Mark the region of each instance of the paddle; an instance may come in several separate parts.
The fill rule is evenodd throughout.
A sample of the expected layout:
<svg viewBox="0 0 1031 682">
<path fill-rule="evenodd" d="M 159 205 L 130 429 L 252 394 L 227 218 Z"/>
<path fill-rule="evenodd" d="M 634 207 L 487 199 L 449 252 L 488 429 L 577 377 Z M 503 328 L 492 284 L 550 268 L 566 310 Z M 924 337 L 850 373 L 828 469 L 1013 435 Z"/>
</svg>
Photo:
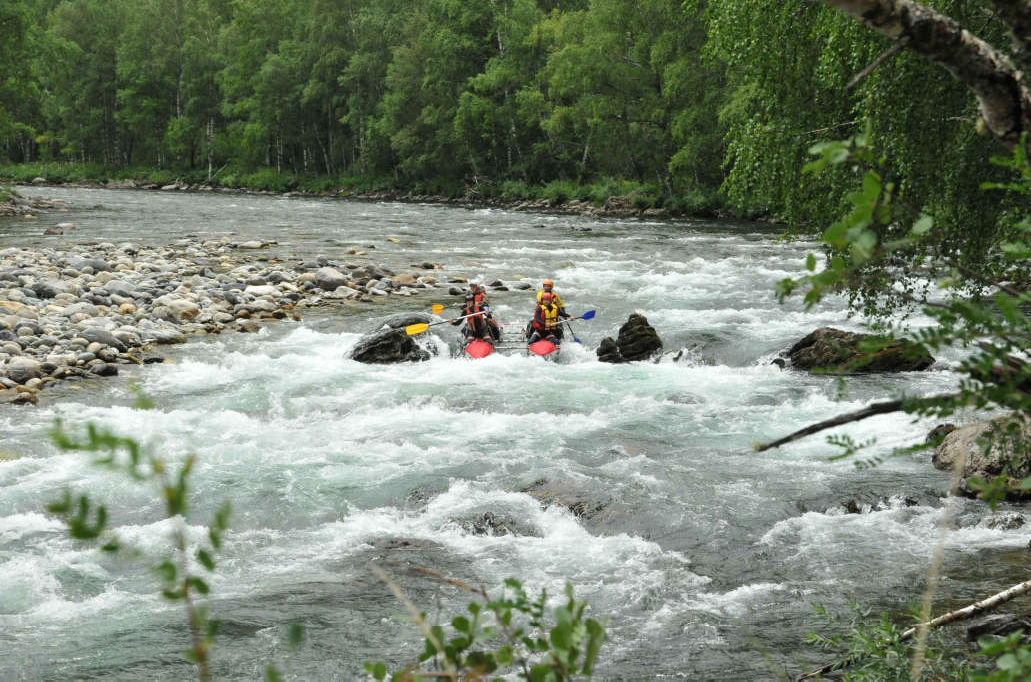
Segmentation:
<svg viewBox="0 0 1031 682">
<path fill-rule="evenodd" d="M 589 310 L 580 316 L 571 318 L 566 321 L 579 320 L 577 319 L 589 320 L 594 318 L 597 310 Z"/>
<path fill-rule="evenodd" d="M 445 306 L 442 304 L 433 304 L 431 309 L 433 314 L 439 315 L 444 310 Z"/>
<path fill-rule="evenodd" d="M 452 322 L 457 320 L 464 319 L 478 315 L 483 315 L 483 312 L 478 312 L 460 317 L 433 323 L 418 323 L 406 326 L 405 331 L 407 335 L 415 335 L 426 331 L 429 327 Z"/>
<path fill-rule="evenodd" d="M 576 335 L 568 321 L 566 321 L 566 326 L 570 333 L 574 341 L 579 344 L 582 344 L 582 342 Z"/>
</svg>

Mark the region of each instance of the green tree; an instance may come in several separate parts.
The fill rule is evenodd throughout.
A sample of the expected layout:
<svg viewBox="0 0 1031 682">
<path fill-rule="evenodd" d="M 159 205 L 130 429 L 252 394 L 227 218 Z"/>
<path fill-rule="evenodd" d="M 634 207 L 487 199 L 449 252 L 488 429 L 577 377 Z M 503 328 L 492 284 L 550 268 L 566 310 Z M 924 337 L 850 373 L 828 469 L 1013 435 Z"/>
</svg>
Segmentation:
<svg viewBox="0 0 1031 682">
<path fill-rule="evenodd" d="M 35 89 L 30 70 L 30 32 L 31 28 L 29 8 L 24 0 L 13 0 L 0 6 L 0 141 L 6 141 L 5 147 L 0 149 L 13 150 L 24 158 L 28 155 L 26 147 L 21 146 L 32 140 L 32 130 L 19 123 L 27 112 L 26 102 L 35 98 Z M 7 156 L 12 156 L 11 151 L 6 151 Z"/>
<path fill-rule="evenodd" d="M 795 226 L 818 228 L 835 220 L 850 181 L 846 172 L 828 175 L 827 185 L 816 186 L 801 175 L 807 146 L 825 137 L 849 135 L 868 126 L 872 144 L 893 159 L 893 179 L 900 195 L 913 207 L 934 212 L 945 233 L 941 248 L 985 254 L 1000 205 L 979 191 L 978 181 L 1002 177 L 988 162 L 988 156 L 1004 147 L 976 134 L 977 102 L 970 88 L 943 69 L 912 51 L 915 42 L 906 37 L 902 52 L 892 40 L 819 3 L 725 0 L 706 4 L 711 55 L 726 63 L 729 99 L 721 114 L 729 127 L 726 192 L 739 206 L 769 211 Z M 991 41 L 1000 42 L 1006 30 L 992 10 L 993 2 L 942 0 L 934 4 Z M 921 6 L 909 1 L 896 5 Z"/>
<path fill-rule="evenodd" d="M 129 163 L 132 146 L 116 119 L 118 82 L 117 51 L 121 28 L 124 24 L 122 3 L 105 0 L 66 0 L 55 7 L 48 17 L 47 42 L 40 76 L 45 93 L 43 107 L 51 136 L 57 141 L 64 157 L 81 162 L 96 162 L 114 166 Z"/>
</svg>

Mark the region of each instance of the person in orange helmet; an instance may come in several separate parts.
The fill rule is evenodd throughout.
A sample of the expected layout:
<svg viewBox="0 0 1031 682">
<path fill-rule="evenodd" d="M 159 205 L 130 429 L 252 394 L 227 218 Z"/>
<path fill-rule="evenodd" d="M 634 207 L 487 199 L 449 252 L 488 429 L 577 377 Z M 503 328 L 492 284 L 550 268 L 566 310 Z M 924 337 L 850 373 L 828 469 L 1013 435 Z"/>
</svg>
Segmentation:
<svg viewBox="0 0 1031 682">
<path fill-rule="evenodd" d="M 545 279 L 542 283 L 542 290 L 537 292 L 537 302 L 539 305 L 545 292 L 551 294 L 553 303 L 559 308 L 559 316 L 563 319 L 568 319 L 571 317 L 565 311 L 563 302 L 561 298 L 557 293 L 553 291 L 554 283 L 552 279 Z"/>
</svg>

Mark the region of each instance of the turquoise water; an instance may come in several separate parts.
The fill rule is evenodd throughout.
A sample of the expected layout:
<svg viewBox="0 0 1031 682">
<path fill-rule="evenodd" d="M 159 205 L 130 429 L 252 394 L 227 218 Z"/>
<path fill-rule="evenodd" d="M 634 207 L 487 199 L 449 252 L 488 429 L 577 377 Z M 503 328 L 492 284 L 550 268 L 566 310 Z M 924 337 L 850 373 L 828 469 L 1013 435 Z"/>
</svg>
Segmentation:
<svg viewBox="0 0 1031 682">
<path fill-rule="evenodd" d="M 857 328 L 835 300 L 806 313 L 797 304 L 777 305 L 772 284 L 803 269 L 807 245 L 781 243 L 766 225 L 713 221 L 620 221 L 426 205 L 251 196 L 28 188 L 24 192 L 66 200 L 67 212 L 38 219 L 0 221 L 0 246 L 63 243 L 38 236 L 49 222 L 76 222 L 67 240 L 159 243 L 188 234 L 277 239 L 272 255 L 345 259 L 355 245 L 400 270 L 427 259 L 481 280 L 554 277 L 570 312 L 598 311 L 594 320 L 574 323 L 582 345 L 566 343 L 559 363 L 499 354 L 477 362 L 440 357 L 418 365 L 366 366 L 346 359 L 349 347 L 388 314 L 451 302 L 442 289 L 435 295 L 310 313 L 300 322 L 273 323 L 260 333 L 199 339 L 168 352 L 169 364 L 132 368 L 116 379 L 58 389 L 36 409 L 0 409 L 1 449 L 18 457 L 0 461 L 0 669 L 5 679 L 178 679 L 189 675 L 183 613 L 160 598 L 146 564 L 170 549 L 169 530 L 153 491 L 90 465 L 85 455 L 56 452 L 45 434 L 57 416 L 73 429 L 94 421 L 144 441 L 173 463 L 196 454 L 189 533 L 199 539 L 218 504 L 232 499 L 234 512 L 212 589 L 211 612 L 225 624 L 212 656 L 219 679 L 256 679 L 274 661 L 293 679 L 355 679 L 367 659 L 410 660 L 421 650 L 417 630 L 397 620 L 405 610 L 369 569 L 373 562 L 395 578 L 414 602 L 429 612 L 457 613 L 467 596 L 412 572 L 417 566 L 490 589 L 510 575 L 557 595 L 567 579 L 610 626 L 599 669 L 601 679 L 773 679 L 802 669 L 798 655 L 822 663 L 801 641 L 814 622 L 810 602 L 840 605 L 851 595 L 876 608 L 896 608 L 920 594 L 938 533 L 947 474 L 932 469 L 928 453 L 899 457 L 868 471 L 828 458 L 834 452 L 819 436 L 759 455 L 750 446 L 898 392 L 935 393 L 956 385 L 949 355 L 927 373 L 850 379 L 840 401 L 835 379 L 781 370 L 768 363 L 780 351 L 819 325 Z M 1027 546 L 1031 529 L 993 530 L 978 524 L 983 508 L 970 501 L 959 503 L 959 530 L 947 537 L 944 596 L 961 601 L 1011 581 L 1006 555 Z M 115 531 L 141 555 L 128 562 L 69 539 L 43 507 L 68 486 L 109 505 Z M 596 362 L 593 349 L 634 311 L 646 315 L 679 361 L 609 365 Z M 921 439 L 932 424 L 890 414 L 844 430 L 858 438 L 879 435 L 874 455 Z M 580 518 L 561 506 L 544 506 L 526 490 L 542 479 L 586 502 L 593 513 Z M 522 323 L 532 311 L 532 293 L 508 292 L 491 295 L 499 319 Z M 292 656 L 283 643 L 284 628 L 293 621 L 306 625 L 306 643 Z M 515 532 L 485 537 L 471 528 L 488 511 Z M 157 404 L 153 411 L 134 410 L 129 382 L 136 382 Z M 862 514 L 846 514 L 842 503 L 869 503 Z"/>
</svg>

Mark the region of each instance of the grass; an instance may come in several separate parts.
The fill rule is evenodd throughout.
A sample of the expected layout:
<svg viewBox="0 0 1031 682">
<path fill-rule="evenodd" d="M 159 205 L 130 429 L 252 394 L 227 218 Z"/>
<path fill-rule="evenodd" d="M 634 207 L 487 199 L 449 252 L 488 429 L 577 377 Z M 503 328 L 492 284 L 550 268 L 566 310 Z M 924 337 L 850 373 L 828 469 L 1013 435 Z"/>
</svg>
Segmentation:
<svg viewBox="0 0 1031 682">
<path fill-rule="evenodd" d="M 181 183 L 260 191 L 283 192 L 297 191 L 320 195 L 348 196 L 382 192 L 451 198 L 463 198 L 469 201 L 499 201 L 503 202 L 544 201 L 556 208 L 574 200 L 602 207 L 617 197 L 619 206 L 638 210 L 664 209 L 673 215 L 714 215 L 734 212 L 716 188 L 696 188 L 669 195 L 657 184 L 612 177 L 597 178 L 588 182 L 560 179 L 537 185 L 523 180 L 504 180 L 480 183 L 473 187 L 448 179 L 402 182 L 391 176 L 329 175 L 303 175 L 266 168 L 253 170 L 236 167 L 223 167 L 209 179 L 207 169 L 180 170 L 135 166 L 111 169 L 99 164 L 36 162 L 0 166 L 0 181 L 27 184 L 39 176 L 54 184 L 86 181 L 100 183 L 131 180 L 138 185 Z"/>
</svg>

